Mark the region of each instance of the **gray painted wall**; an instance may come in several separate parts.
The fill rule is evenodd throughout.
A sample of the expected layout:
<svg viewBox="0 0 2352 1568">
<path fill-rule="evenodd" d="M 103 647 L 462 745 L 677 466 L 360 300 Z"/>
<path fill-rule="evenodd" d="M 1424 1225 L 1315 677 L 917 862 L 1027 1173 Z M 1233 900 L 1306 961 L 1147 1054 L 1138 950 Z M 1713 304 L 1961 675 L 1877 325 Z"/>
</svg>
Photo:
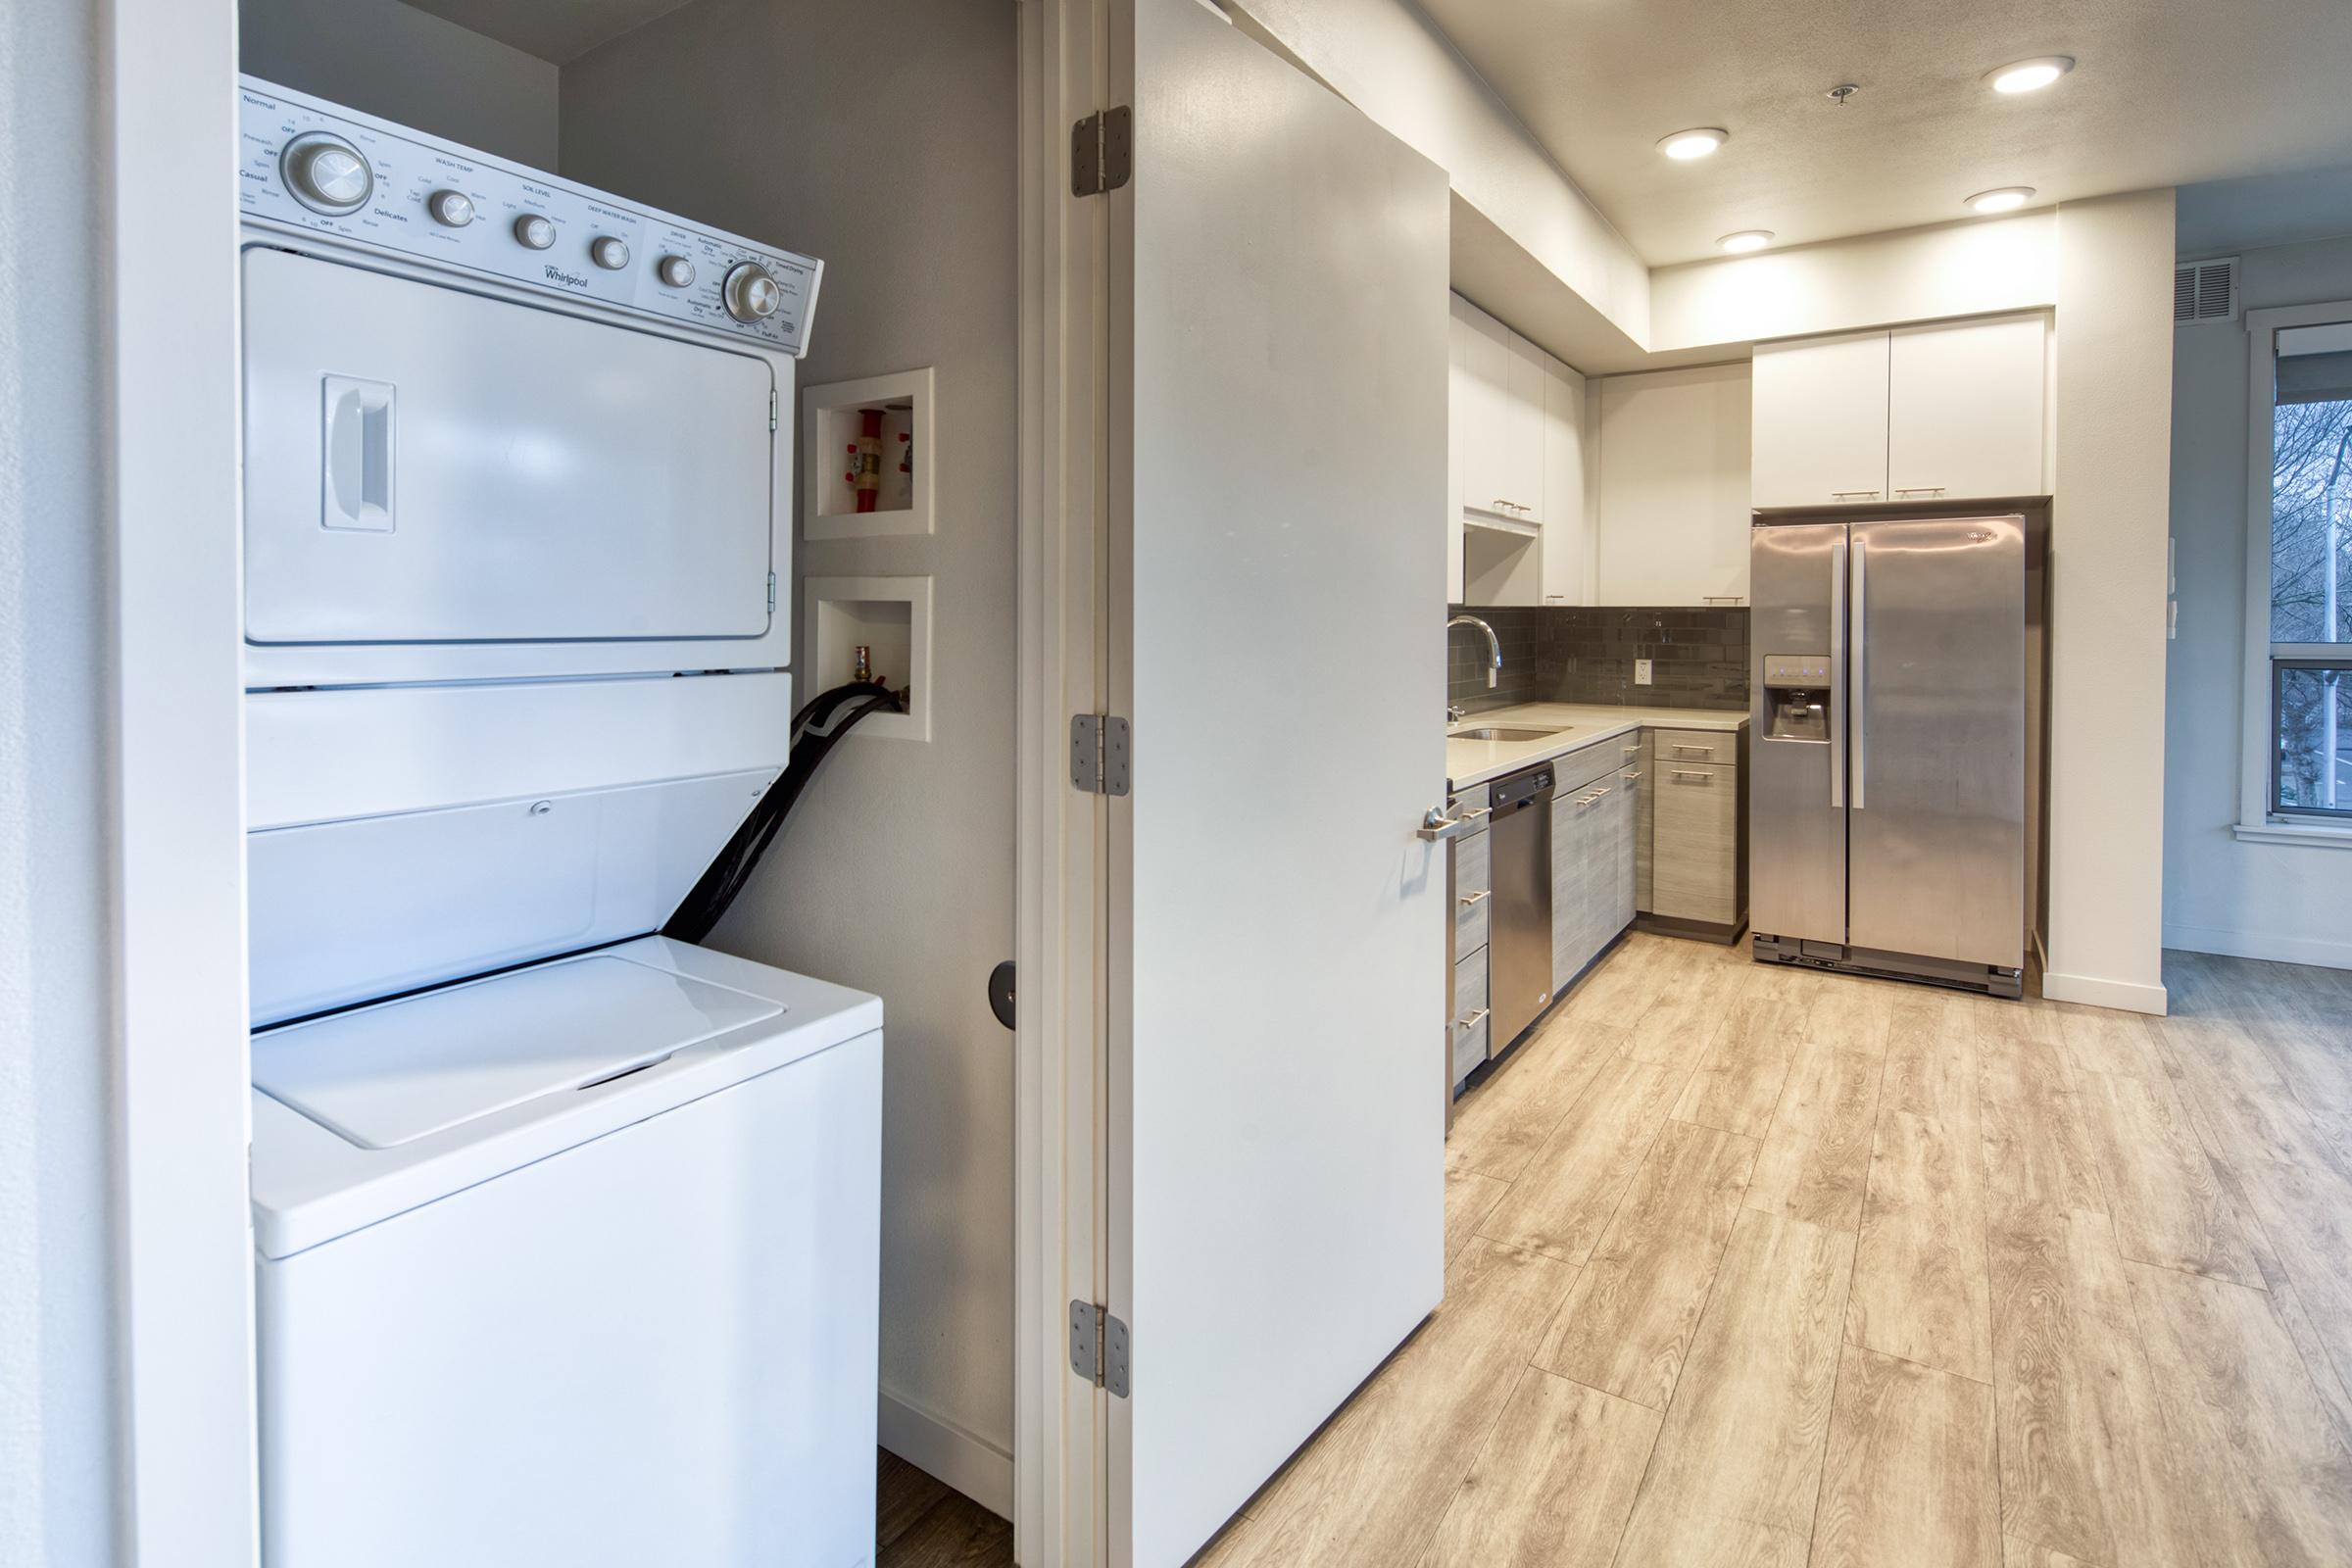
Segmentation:
<svg viewBox="0 0 2352 1568">
<path fill-rule="evenodd" d="M 2325 847 L 2237 842 L 2230 829 L 2236 819 L 2241 735 L 2249 376 L 2247 334 L 2240 323 L 2209 323 L 2177 330 L 2173 376 L 2172 527 L 2177 551 L 2178 637 L 2170 646 L 2167 680 L 2164 937 L 2168 946 L 2352 966 L 2352 853 Z M 2352 238 L 2243 252 L 2240 269 L 2241 299 L 2248 309 L 2352 300 Z"/>
<path fill-rule="evenodd" d="M 251 74 L 542 169 L 555 169 L 558 160 L 559 72 L 555 65 L 394 0 L 239 0 L 241 69 Z"/>
<path fill-rule="evenodd" d="M 882 1377 L 885 1391 L 1008 1455 L 1012 1445 L 1013 1042 L 984 1005 L 984 978 L 1013 948 L 1014 865 L 1017 7 L 965 0 L 701 0 L 564 68 L 563 173 L 827 261 L 803 386 L 933 365 L 939 412 L 934 537 L 801 545 L 791 605 L 805 573 L 934 574 L 936 580 L 931 742 L 855 737 L 839 749 L 713 942 L 726 951 L 873 991 L 886 1002 Z M 647 104 L 697 104 L 697 116 L 647 116 Z"/>
<path fill-rule="evenodd" d="M 114 1410 L 111 984 L 106 900 L 111 877 L 101 815 L 111 777 L 106 734 L 105 541 L 111 530 L 103 482 L 103 340 L 97 311 L 105 274 L 58 259 L 104 255 L 103 194 L 90 177 L 104 163 L 96 18 L 86 0 L 15 0 L 0 12 L 0 210 L 11 217 L 0 228 L 0 1563 L 81 1568 L 114 1560 L 117 1457 Z"/>
</svg>

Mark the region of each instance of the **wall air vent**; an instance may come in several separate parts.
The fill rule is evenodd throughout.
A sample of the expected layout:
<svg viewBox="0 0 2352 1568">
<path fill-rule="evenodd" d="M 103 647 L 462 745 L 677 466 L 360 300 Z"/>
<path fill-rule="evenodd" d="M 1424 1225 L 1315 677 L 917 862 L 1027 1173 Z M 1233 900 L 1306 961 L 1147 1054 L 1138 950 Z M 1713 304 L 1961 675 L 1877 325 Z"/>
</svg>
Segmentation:
<svg viewBox="0 0 2352 1568">
<path fill-rule="evenodd" d="M 2175 282 L 2175 325 L 2235 319 L 2237 313 L 2237 258 L 2231 257 L 2177 264 Z"/>
</svg>

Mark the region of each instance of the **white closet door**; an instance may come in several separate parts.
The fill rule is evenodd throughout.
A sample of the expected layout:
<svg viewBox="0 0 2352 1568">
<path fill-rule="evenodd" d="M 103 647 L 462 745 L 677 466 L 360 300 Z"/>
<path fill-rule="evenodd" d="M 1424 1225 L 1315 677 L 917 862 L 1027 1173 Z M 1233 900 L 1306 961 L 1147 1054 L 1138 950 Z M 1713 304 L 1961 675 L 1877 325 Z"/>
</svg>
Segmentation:
<svg viewBox="0 0 2352 1568">
<path fill-rule="evenodd" d="M 1889 498 L 1896 502 L 2029 496 L 2047 493 L 2044 459 L 2046 318 L 2035 314 L 1900 329 L 1892 333 L 1890 350 Z"/>
<path fill-rule="evenodd" d="M 1113 73 L 1125 53 L 1134 131 L 1133 180 L 1109 196 L 1113 338 L 1129 348 L 1112 362 L 1109 675 L 1114 710 L 1133 718 L 1133 790 L 1109 803 L 1108 1303 L 1132 1334 L 1131 1394 L 1108 1399 L 1108 1532 L 1113 1564 L 1175 1568 L 1194 1554 L 1440 1300 L 1442 1290 L 1446 958 L 1451 934 L 1443 848 L 1414 834 L 1444 790 L 1441 531 L 1432 523 L 1446 497 L 1448 191 L 1444 172 L 1194 0 L 1123 0 L 1114 9 Z"/>
<path fill-rule="evenodd" d="M 1888 336 L 1878 332 L 1757 345 L 1753 363 L 1752 504 L 1758 508 L 1790 507 L 1815 508 L 1885 501 L 1887 482 Z"/>
</svg>

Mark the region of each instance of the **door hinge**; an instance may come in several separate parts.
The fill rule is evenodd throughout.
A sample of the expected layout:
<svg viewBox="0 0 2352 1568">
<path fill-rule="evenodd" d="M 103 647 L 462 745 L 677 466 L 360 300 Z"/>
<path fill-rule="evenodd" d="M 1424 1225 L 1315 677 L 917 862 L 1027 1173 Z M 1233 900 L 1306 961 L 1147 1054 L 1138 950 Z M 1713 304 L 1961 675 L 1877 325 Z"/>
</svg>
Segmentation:
<svg viewBox="0 0 2352 1568">
<path fill-rule="evenodd" d="M 1130 1348 L 1128 1327 L 1101 1304 L 1073 1299 L 1069 1304 L 1070 1359 L 1073 1372 L 1119 1398 L 1130 1395 Z"/>
<path fill-rule="evenodd" d="M 1081 792 L 1122 797 L 1129 793 L 1131 778 L 1131 733 L 1128 719 L 1095 714 L 1074 714 L 1070 728 L 1071 782 Z"/>
<path fill-rule="evenodd" d="M 1073 124 L 1071 143 L 1071 195 L 1084 197 L 1118 189 L 1128 182 L 1132 170 L 1132 117 L 1130 108 L 1121 106 L 1090 114 Z"/>
<path fill-rule="evenodd" d="M 779 416 L 778 400 L 778 393 L 772 387 L 769 396 L 769 429 L 772 434 L 778 429 Z"/>
</svg>

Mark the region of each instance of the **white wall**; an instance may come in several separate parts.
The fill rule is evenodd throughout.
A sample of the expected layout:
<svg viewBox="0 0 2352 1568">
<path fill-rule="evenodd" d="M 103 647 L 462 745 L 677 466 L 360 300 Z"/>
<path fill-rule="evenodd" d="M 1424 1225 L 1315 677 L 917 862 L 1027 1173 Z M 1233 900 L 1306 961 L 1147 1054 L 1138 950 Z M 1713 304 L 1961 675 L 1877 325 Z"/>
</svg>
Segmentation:
<svg viewBox="0 0 2352 1568">
<path fill-rule="evenodd" d="M 2194 325 L 2177 332 L 2172 386 L 2173 444 L 2171 524 L 2178 554 L 2179 635 L 2169 648 L 2163 937 L 2169 947 L 2352 968 L 2352 853 L 2336 848 L 2236 841 L 2241 727 L 2247 464 L 2248 342 L 2242 322 Z M 2240 300 L 2249 309 L 2352 300 L 2352 238 L 2241 252 Z M 2230 250 L 2228 239 L 2207 231 L 2201 251 Z"/>
<path fill-rule="evenodd" d="M 2164 822 L 2165 640 L 2171 446 L 2173 192 L 2167 189 L 2065 205 L 2060 211 L 2055 389 L 2055 502 L 2051 539 L 2050 774 L 2045 994 L 2067 1000 L 2162 1012 L 2166 1001 L 2160 973 Z"/>
<path fill-rule="evenodd" d="M 103 255 L 102 187 L 87 176 L 104 160 L 98 36 L 84 0 L 13 0 L 0 24 L 0 1563 L 78 1565 L 112 1562 L 117 1541 L 110 1125 L 116 1110 L 107 1044 L 110 998 L 102 815 L 109 780 L 102 718 L 105 697 L 105 539 L 99 270 L 56 266 L 57 257 Z"/>
<path fill-rule="evenodd" d="M 726 950 L 870 990 L 885 999 L 887 1024 L 882 1359 L 885 1442 L 1002 1512 L 1010 1511 L 1013 1318 L 1013 1040 L 985 1007 L 985 977 L 1014 951 L 1016 233 L 1016 6 L 960 0 L 907 0 L 880 10 L 858 0 L 701 0 L 564 68 L 564 172 L 827 261 L 804 385 L 934 365 L 939 412 L 935 537 L 803 544 L 800 574 L 930 573 L 936 577 L 930 743 L 854 737 L 837 750 L 714 941 Z M 697 116 L 647 117 L 646 103 L 702 104 Z"/>
<path fill-rule="evenodd" d="M 241 71 L 544 170 L 558 163 L 559 74 L 557 66 L 395 0 L 238 0 Z"/>
<path fill-rule="evenodd" d="M 1332 87 L 1383 127 L 1447 171 L 1452 188 L 1624 335 L 1640 344 L 1648 337 L 1650 278 L 1646 265 L 1422 11 L 1408 0 L 1219 0 L 1225 9 L 1246 12 Z"/>
</svg>

